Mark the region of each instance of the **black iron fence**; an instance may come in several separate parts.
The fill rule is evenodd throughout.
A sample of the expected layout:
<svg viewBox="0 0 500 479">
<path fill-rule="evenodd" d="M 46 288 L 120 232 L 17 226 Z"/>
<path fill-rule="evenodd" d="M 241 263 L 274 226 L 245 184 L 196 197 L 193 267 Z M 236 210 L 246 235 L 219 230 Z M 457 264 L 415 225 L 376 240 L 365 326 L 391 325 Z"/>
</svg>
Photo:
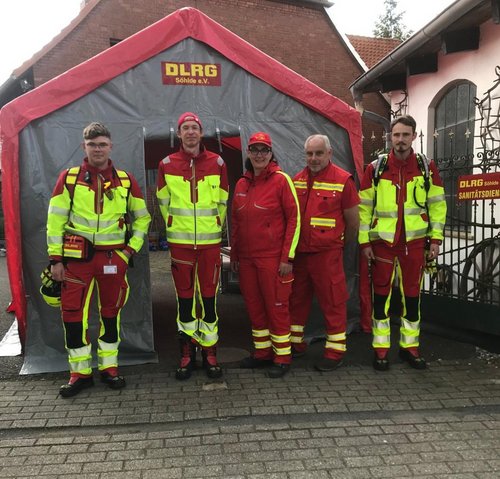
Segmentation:
<svg viewBox="0 0 500 479">
<path fill-rule="evenodd" d="M 487 151 L 476 156 L 470 155 L 435 160 L 445 186 L 448 208 L 445 235 L 436 271 L 424 284 L 424 291 L 430 294 L 472 302 L 500 306 L 500 199 L 488 200 L 459 201 L 457 193 L 459 176 L 483 173 L 491 173 L 500 171 L 500 150 Z"/>
</svg>

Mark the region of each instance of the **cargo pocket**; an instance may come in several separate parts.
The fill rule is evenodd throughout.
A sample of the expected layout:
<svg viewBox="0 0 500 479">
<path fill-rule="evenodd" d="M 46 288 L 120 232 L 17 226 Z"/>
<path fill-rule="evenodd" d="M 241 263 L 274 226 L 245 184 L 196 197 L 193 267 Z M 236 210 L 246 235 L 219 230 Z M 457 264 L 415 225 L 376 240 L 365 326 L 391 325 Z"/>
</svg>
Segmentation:
<svg viewBox="0 0 500 479">
<path fill-rule="evenodd" d="M 105 202 L 109 201 L 113 201 L 113 207 L 114 211 L 119 212 L 123 214 L 127 214 L 127 201 L 129 194 L 128 189 L 122 186 L 119 186 L 114 189 L 117 195 L 111 195 L 108 197 L 105 193 L 104 198 Z"/>
<path fill-rule="evenodd" d="M 292 288 L 292 284 L 294 280 L 293 273 L 289 273 L 288 275 L 284 276 L 277 276 L 276 283 L 276 303 L 282 304 L 283 303 L 288 303 Z"/>
<path fill-rule="evenodd" d="M 214 265 L 214 269 L 212 283 L 213 285 L 217 285 L 219 282 L 220 273 L 221 265 L 220 261 Z"/>
<path fill-rule="evenodd" d="M 333 300 L 333 305 L 339 305 L 344 303 L 348 300 L 349 296 L 347 289 L 347 285 L 345 280 L 342 280 L 331 284 L 332 288 L 331 292 Z"/>
<path fill-rule="evenodd" d="M 118 295 L 117 301 L 115 307 L 119 310 L 124 306 L 128 297 L 127 293 L 128 291 L 128 286 L 126 281 L 123 281 L 120 288 Z"/>
<path fill-rule="evenodd" d="M 379 289 L 377 290 L 383 289 L 390 288 L 393 280 L 394 267 L 394 263 L 390 259 L 381 258 L 376 256 L 374 261 L 372 261 L 372 281 L 374 288 Z"/>
<path fill-rule="evenodd" d="M 172 257 L 171 260 L 171 270 L 174 281 L 175 288 L 178 292 L 183 291 L 190 291 L 193 287 L 193 264 L 189 262 L 181 260 L 176 259 Z"/>
<path fill-rule="evenodd" d="M 66 276 L 63 285 L 61 292 L 62 308 L 62 312 L 77 312 L 82 310 L 84 301 L 84 296 L 86 289 L 86 284 L 82 281 L 76 278 Z"/>
</svg>

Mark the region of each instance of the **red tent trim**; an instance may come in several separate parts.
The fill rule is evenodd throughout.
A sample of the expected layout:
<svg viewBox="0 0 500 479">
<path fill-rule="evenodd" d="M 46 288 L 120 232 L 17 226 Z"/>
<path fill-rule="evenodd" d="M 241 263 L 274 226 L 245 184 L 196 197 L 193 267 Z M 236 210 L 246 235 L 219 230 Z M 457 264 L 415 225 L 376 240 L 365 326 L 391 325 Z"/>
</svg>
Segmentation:
<svg viewBox="0 0 500 479">
<path fill-rule="evenodd" d="M 194 8 L 182 8 L 134 35 L 7 104 L 0 112 L 0 156 L 3 173 L 3 199 L 7 248 L 7 262 L 14 308 L 18 321 L 21 341 L 24 346 L 26 330 L 26 303 L 22 272 L 21 231 L 19 227 L 20 210 L 19 197 L 18 135 L 31 121 L 49 114 L 82 97 L 117 76 L 187 38 L 191 38 L 204 43 L 256 77 L 342 127 L 348 132 L 354 163 L 358 176 L 362 174 L 363 157 L 362 148 L 361 117 L 356 110 L 253 46 Z"/>
</svg>

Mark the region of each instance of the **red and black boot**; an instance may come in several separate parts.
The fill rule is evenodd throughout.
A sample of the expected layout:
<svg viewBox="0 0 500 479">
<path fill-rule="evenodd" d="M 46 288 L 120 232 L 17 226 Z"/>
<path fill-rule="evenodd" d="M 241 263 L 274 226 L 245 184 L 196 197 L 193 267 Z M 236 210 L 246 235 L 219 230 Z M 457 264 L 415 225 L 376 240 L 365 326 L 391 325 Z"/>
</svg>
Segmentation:
<svg viewBox="0 0 500 479">
<path fill-rule="evenodd" d="M 181 356 L 180 365 L 176 371 L 175 376 L 177 380 L 185 380 L 190 378 L 192 372 L 196 367 L 196 347 L 189 336 L 182 334 L 180 338 L 180 342 Z"/>
<path fill-rule="evenodd" d="M 217 361 L 216 354 L 216 345 L 209 347 L 202 347 L 202 351 L 203 367 L 205 368 L 207 376 L 212 379 L 220 378 L 222 375 L 222 370 Z"/>
</svg>

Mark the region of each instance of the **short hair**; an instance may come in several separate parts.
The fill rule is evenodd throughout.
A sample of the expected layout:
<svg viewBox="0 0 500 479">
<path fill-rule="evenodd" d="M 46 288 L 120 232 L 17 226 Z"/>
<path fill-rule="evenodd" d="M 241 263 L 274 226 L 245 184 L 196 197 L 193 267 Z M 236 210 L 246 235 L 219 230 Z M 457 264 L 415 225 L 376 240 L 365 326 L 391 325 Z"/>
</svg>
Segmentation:
<svg viewBox="0 0 500 479">
<path fill-rule="evenodd" d="M 111 134 L 107 127 L 101 123 L 97 122 L 93 122 L 84 128 L 83 132 L 83 136 L 84 140 L 88 140 L 96 138 L 100 136 L 103 136 L 111 139 Z"/>
<path fill-rule="evenodd" d="M 329 150 L 331 149 L 331 144 L 329 138 L 325 135 L 317 134 L 316 134 L 309 136 L 305 141 L 304 145 L 304 149 L 307 149 L 307 146 L 310 141 L 314 139 L 321 139 L 324 143 L 326 149 Z"/>
<path fill-rule="evenodd" d="M 415 133 L 416 129 L 416 122 L 414 118 L 412 116 L 408 115 L 404 115 L 397 117 L 393 120 L 392 121 L 390 125 L 390 131 L 392 132 L 393 128 L 396 124 L 400 123 L 406 126 L 410 126 L 412 128 L 412 132 Z"/>
</svg>

